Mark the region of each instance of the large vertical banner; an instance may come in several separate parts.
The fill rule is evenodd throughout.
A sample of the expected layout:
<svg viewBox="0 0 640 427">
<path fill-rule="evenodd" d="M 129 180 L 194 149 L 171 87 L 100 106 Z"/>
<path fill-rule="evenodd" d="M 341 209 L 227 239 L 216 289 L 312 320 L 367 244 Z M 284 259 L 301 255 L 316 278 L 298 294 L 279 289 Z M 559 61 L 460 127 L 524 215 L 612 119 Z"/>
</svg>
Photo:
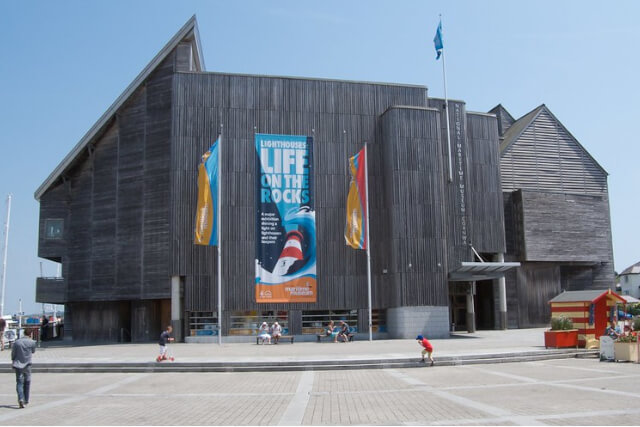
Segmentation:
<svg viewBox="0 0 640 427">
<path fill-rule="evenodd" d="M 313 138 L 305 136 L 255 134 L 256 154 L 256 193 L 257 197 L 256 240 L 256 261 L 255 295 L 257 303 L 282 302 L 286 303 L 305 302 L 316 302 L 317 296 L 316 285 L 316 234 L 313 183 Z"/>
<path fill-rule="evenodd" d="M 368 245 L 367 239 L 367 200 L 366 177 L 366 147 L 360 150 L 357 154 L 349 158 L 349 162 L 351 175 L 351 180 L 347 200 L 347 208 L 345 232 L 345 240 L 347 245 L 355 249 L 367 249 Z"/>
<path fill-rule="evenodd" d="M 198 171 L 198 195 L 195 232 L 195 244 L 217 246 L 218 244 L 217 240 L 218 214 L 217 210 L 218 186 L 218 157 L 220 138 L 218 138 L 207 152 L 203 154 Z"/>
</svg>

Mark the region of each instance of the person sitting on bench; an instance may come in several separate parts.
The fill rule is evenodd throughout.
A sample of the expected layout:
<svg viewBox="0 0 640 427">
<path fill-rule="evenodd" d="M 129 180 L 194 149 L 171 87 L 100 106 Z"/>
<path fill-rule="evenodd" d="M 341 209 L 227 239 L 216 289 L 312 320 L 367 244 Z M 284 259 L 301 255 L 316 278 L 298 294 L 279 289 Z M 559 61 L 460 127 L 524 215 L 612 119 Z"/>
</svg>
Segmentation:
<svg viewBox="0 0 640 427">
<path fill-rule="evenodd" d="M 333 321 L 334 320 L 330 320 L 327 326 L 327 328 L 325 332 L 325 335 L 328 337 L 333 337 L 335 342 L 336 333 L 335 335 L 334 331 L 335 325 Z"/>
<path fill-rule="evenodd" d="M 271 336 L 269 333 L 269 328 L 267 323 L 263 322 L 258 332 L 258 336 L 262 344 L 266 343 L 265 342 L 265 341 L 269 344 L 271 344 Z"/>
<path fill-rule="evenodd" d="M 333 342 L 337 342 L 337 341 L 340 337 L 345 343 L 349 341 L 349 333 L 350 329 L 348 324 L 343 320 L 341 320 L 340 323 L 341 328 L 336 337 L 336 340 Z"/>
<path fill-rule="evenodd" d="M 272 326 L 271 329 L 271 337 L 274 341 L 274 344 L 278 344 L 279 339 L 282 335 L 282 329 L 276 320 Z"/>
</svg>

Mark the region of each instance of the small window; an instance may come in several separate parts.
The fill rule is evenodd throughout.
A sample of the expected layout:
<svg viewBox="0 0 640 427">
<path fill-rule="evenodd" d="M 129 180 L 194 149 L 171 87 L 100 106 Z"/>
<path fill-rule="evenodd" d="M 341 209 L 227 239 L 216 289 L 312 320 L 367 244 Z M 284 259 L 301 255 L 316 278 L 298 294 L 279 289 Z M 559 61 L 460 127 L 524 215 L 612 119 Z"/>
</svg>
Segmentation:
<svg viewBox="0 0 640 427">
<path fill-rule="evenodd" d="M 63 237 L 64 219 L 45 219 L 45 239 L 62 239 Z"/>
</svg>

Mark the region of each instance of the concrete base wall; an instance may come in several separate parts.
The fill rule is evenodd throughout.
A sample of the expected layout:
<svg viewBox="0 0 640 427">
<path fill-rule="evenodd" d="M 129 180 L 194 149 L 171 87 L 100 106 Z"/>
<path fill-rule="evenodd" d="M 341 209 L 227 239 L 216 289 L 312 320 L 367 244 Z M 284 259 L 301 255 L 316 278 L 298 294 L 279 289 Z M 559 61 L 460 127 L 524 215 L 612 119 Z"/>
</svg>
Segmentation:
<svg viewBox="0 0 640 427">
<path fill-rule="evenodd" d="M 392 308 L 387 310 L 387 327 L 390 338 L 397 338 L 412 339 L 420 334 L 424 335 L 428 338 L 449 338 L 449 310 L 447 306 L 419 306 L 417 307 L 406 307 Z"/>
<path fill-rule="evenodd" d="M 223 344 L 228 343 L 251 343 L 255 344 L 256 336 L 223 336 L 222 339 Z M 189 336 L 185 338 L 185 343 L 218 343 L 218 336 Z M 303 334 L 297 334 L 295 335 L 294 343 L 305 342 L 316 342 L 317 340 L 316 335 Z M 372 340 L 385 340 L 391 337 L 386 333 L 372 333 Z M 357 341 L 368 341 L 369 337 L 369 333 L 356 333 L 354 340 Z M 331 340 L 324 339 L 321 343 L 331 343 Z M 283 341 L 282 344 L 289 345 L 289 341 Z"/>
</svg>

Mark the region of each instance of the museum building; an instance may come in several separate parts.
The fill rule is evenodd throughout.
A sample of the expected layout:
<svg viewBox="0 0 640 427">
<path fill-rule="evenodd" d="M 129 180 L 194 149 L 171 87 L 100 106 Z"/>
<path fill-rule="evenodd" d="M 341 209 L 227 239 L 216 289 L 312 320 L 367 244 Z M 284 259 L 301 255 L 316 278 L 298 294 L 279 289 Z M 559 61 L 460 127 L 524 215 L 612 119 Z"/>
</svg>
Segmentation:
<svg viewBox="0 0 640 427">
<path fill-rule="evenodd" d="M 563 290 L 596 289 L 613 287 L 613 262 L 606 172 L 543 104 L 516 121 L 500 104 L 488 113 L 467 111 L 463 101 L 429 98 L 426 86 L 303 78 L 205 72 L 195 16 L 184 25 L 34 192 L 40 207 L 38 256 L 62 264 L 60 278 L 37 278 L 35 301 L 65 305 L 65 336 L 79 341 L 140 342 L 156 340 L 162 328 L 172 323 L 177 340 L 206 341 L 216 340 L 218 319 L 224 340 L 249 340 L 261 323 L 277 321 L 300 340 L 314 340 L 328 320 L 346 320 L 356 333 L 381 338 L 446 337 L 453 330 L 520 328 L 546 325 L 550 317 L 549 300 Z M 256 178 L 260 173 L 255 144 L 256 135 L 305 135 L 314 145 L 309 169 L 314 190 L 316 286 L 313 302 L 263 302 L 256 299 Z M 217 294 L 218 247 L 195 245 L 198 167 L 202 156 L 221 134 L 221 301 Z M 371 269 L 371 320 L 369 314 L 366 252 L 345 245 L 346 202 L 350 179 L 348 160 L 367 142 Z"/>
</svg>

